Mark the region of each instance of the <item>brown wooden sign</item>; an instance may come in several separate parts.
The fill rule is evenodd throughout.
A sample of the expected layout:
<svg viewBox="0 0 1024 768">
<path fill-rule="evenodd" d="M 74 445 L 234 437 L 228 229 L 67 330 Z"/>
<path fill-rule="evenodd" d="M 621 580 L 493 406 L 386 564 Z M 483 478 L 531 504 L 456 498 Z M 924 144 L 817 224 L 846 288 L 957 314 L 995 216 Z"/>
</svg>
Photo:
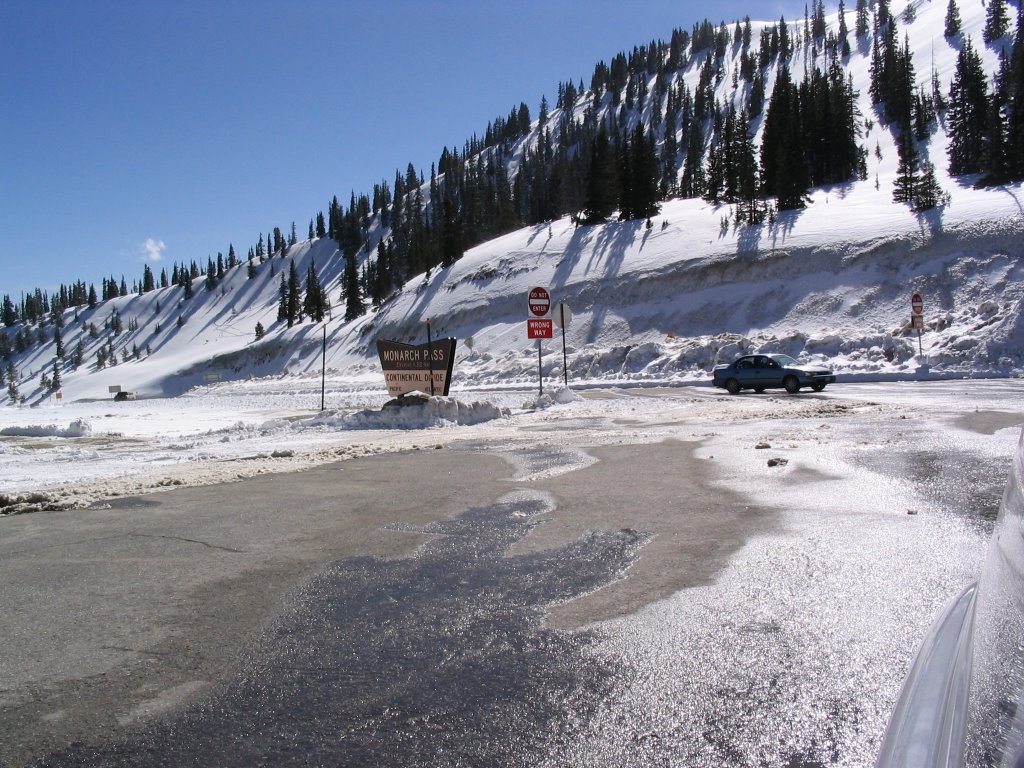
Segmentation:
<svg viewBox="0 0 1024 768">
<path fill-rule="evenodd" d="M 456 338 L 445 338 L 428 344 L 412 345 L 386 340 L 377 340 L 377 348 L 389 394 L 395 398 L 415 391 L 441 396 L 448 396 L 455 356 Z"/>
</svg>

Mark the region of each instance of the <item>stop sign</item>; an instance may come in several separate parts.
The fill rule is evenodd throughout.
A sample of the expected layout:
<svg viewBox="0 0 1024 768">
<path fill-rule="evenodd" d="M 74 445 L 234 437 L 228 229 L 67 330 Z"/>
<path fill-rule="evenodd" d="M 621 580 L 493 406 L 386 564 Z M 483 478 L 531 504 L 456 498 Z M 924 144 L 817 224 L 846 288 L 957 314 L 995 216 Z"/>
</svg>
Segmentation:
<svg viewBox="0 0 1024 768">
<path fill-rule="evenodd" d="M 915 315 L 919 315 L 923 313 L 923 299 L 919 293 L 914 293 L 911 301 L 912 307 L 912 311 Z"/>
<path fill-rule="evenodd" d="M 539 317 L 546 317 L 549 313 L 551 302 L 550 295 L 547 289 L 542 287 L 534 287 L 529 290 L 528 301 L 529 312 L 532 316 Z"/>
</svg>

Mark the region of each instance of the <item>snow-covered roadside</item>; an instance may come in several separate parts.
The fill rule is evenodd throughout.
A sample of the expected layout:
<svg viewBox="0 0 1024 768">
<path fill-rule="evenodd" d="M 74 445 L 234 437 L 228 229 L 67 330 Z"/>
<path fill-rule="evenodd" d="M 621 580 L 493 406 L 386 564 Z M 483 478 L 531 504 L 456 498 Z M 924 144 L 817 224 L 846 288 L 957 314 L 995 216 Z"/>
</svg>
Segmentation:
<svg viewBox="0 0 1024 768">
<path fill-rule="evenodd" d="M 845 398 L 863 390 L 860 385 L 835 385 L 821 397 L 784 396 L 732 397 L 706 386 L 620 389 L 592 386 L 575 390 L 549 386 L 541 397 L 536 390 L 466 391 L 413 408 L 382 408 L 388 399 L 384 391 L 330 394 L 325 411 L 319 411 L 319 383 L 311 380 L 302 388 L 293 379 L 291 392 L 283 393 L 264 381 L 263 391 L 255 383 L 221 384 L 180 398 L 68 403 L 46 407 L 0 409 L 0 508 L 3 513 L 80 507 L 105 499 L 182 486 L 228 482 L 262 473 L 297 471 L 323 463 L 377 453 L 439 448 L 460 441 L 513 445 L 537 442 L 537 429 L 549 430 L 558 437 L 552 442 L 575 446 L 615 441 L 646 442 L 670 436 L 702 437 L 731 424 L 742 424 L 752 419 L 775 420 L 797 414 L 804 420 L 849 414 L 858 408 Z M 910 391 L 917 392 L 888 407 L 910 413 L 934 407 L 926 387 L 915 390 L 893 382 L 880 391 L 891 397 Z M 958 410 L 956 402 L 946 402 L 948 413 Z M 681 424 L 666 431 L 665 422 Z M 818 437 L 809 424 L 807 436 Z M 993 385 L 1015 386 L 1006 380 Z"/>
<path fill-rule="evenodd" d="M 103 499 L 181 486 L 227 482 L 267 472 L 296 471 L 322 463 L 375 453 L 415 449 L 429 441 L 443 442 L 456 424 L 469 425 L 508 417 L 509 405 L 496 405 L 494 396 L 485 401 L 438 398 L 421 408 L 380 409 L 387 397 L 351 395 L 333 399 L 330 407 L 321 412 L 315 405 L 312 391 L 282 399 L 278 393 L 262 396 L 243 391 L 223 391 L 198 396 L 118 402 L 80 402 L 36 408 L 0 409 L 0 513 L 81 507 Z M 523 396 L 498 396 L 497 400 L 522 404 Z"/>
</svg>

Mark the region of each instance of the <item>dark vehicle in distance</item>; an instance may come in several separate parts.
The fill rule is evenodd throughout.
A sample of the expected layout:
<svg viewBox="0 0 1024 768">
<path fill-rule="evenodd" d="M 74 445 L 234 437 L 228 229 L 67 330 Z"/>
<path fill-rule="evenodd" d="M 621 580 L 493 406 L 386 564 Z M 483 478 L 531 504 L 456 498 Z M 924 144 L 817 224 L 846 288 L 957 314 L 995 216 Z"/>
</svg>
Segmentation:
<svg viewBox="0 0 1024 768">
<path fill-rule="evenodd" d="M 731 394 L 737 394 L 744 389 L 752 389 L 758 393 L 774 388 L 785 388 L 788 393 L 796 393 L 803 387 L 809 387 L 815 391 L 822 391 L 828 383 L 835 383 L 835 374 L 829 369 L 821 366 L 805 365 L 787 355 L 775 353 L 745 355 L 738 357 L 730 364 L 716 366 L 713 371 L 713 385 L 724 388 Z"/>
</svg>

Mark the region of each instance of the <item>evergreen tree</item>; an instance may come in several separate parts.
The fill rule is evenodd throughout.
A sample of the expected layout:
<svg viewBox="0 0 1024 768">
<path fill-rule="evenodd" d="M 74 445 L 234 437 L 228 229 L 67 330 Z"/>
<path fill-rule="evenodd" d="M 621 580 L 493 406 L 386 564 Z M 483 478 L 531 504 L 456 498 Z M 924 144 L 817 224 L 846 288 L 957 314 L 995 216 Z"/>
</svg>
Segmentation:
<svg viewBox="0 0 1024 768">
<path fill-rule="evenodd" d="M 1013 162 L 1009 154 L 1010 146 L 1007 115 L 1010 102 L 1010 81 L 1009 60 L 1005 55 L 1001 55 L 1000 67 L 990 99 L 984 162 L 986 174 L 979 184 L 987 186 L 1002 184 L 1013 178 L 1012 166 Z"/>
<path fill-rule="evenodd" d="M 703 178 L 704 182 L 701 197 L 710 204 L 717 205 L 723 200 L 726 174 L 725 166 L 726 162 L 724 149 L 727 145 L 726 137 L 713 137 L 707 155 L 707 159 Z"/>
<path fill-rule="evenodd" d="M 921 171 L 915 191 L 914 198 L 914 210 L 919 212 L 933 209 L 948 199 L 948 195 L 943 192 L 936 179 L 934 165 L 929 161 L 924 161 L 921 165 Z"/>
<path fill-rule="evenodd" d="M 327 310 L 327 298 L 316 271 L 315 262 L 312 262 L 307 272 L 305 295 L 303 302 L 304 312 L 315 322 L 321 322 L 325 317 Z"/>
<path fill-rule="evenodd" d="M 908 202 L 913 203 L 918 189 L 918 154 L 912 132 L 908 130 L 902 130 L 897 145 L 899 159 L 896 179 L 894 184 L 893 201 L 898 202 Z"/>
<path fill-rule="evenodd" d="M 65 351 L 62 339 L 61 331 L 60 327 L 55 327 L 54 334 L 55 354 L 58 359 L 63 360 L 65 356 Z"/>
<path fill-rule="evenodd" d="M 286 305 L 287 317 L 287 325 L 290 329 L 297 322 L 301 322 L 302 307 L 300 297 L 300 288 L 299 279 L 295 265 L 294 260 L 289 260 L 289 271 L 287 285 L 287 301 Z"/>
<path fill-rule="evenodd" d="M 17 373 L 14 364 L 10 361 L 7 362 L 6 375 L 8 386 L 7 393 L 12 405 L 13 404 L 18 401 L 20 394 L 17 385 Z"/>
<path fill-rule="evenodd" d="M 816 40 L 824 40 L 827 30 L 825 15 L 824 4 L 823 0 L 815 0 L 814 4 L 814 8 L 811 26 L 811 35 Z"/>
<path fill-rule="evenodd" d="M 263 338 L 265 334 L 265 329 L 261 322 L 257 322 L 255 329 L 255 340 L 259 340 Z"/>
<path fill-rule="evenodd" d="M 792 49 L 791 40 L 787 24 L 783 15 L 778 25 L 779 31 L 779 58 L 782 63 L 787 63 L 792 53 Z"/>
<path fill-rule="evenodd" d="M 867 34 L 869 29 L 868 0 L 857 0 L 856 9 L 855 32 L 855 37 L 861 38 Z"/>
<path fill-rule="evenodd" d="M 774 95 L 769 105 L 765 119 L 761 150 L 761 174 L 764 193 L 777 197 L 777 206 L 779 210 L 802 208 L 809 188 L 809 176 L 804 148 L 798 90 L 791 80 L 788 66 L 781 66 L 777 76 Z"/>
<path fill-rule="evenodd" d="M 693 120 L 690 125 L 687 137 L 687 147 L 680 182 L 680 193 L 683 198 L 692 198 L 700 196 L 704 193 L 705 182 L 703 158 L 705 150 L 705 138 L 703 129 L 699 121 Z"/>
<path fill-rule="evenodd" d="M 17 308 L 9 295 L 5 294 L 0 308 L 0 322 L 6 327 L 13 327 L 18 321 L 18 313 Z"/>
<path fill-rule="evenodd" d="M 844 58 L 851 55 L 851 47 L 849 41 L 849 33 L 846 18 L 846 12 L 844 0 L 840 0 L 838 8 L 838 22 L 837 43 L 839 47 L 840 53 Z"/>
<path fill-rule="evenodd" d="M 356 261 L 355 254 L 348 254 L 345 259 L 344 282 L 344 293 L 343 298 L 346 308 L 344 317 L 346 321 L 351 321 L 363 315 L 365 311 Z"/>
<path fill-rule="evenodd" d="M 282 271 L 279 289 L 279 299 L 277 321 L 285 323 L 288 319 L 288 289 L 286 279 Z"/>
<path fill-rule="evenodd" d="M 659 195 L 661 199 L 665 199 L 676 194 L 677 190 L 677 168 L 678 145 L 675 127 L 675 116 L 671 115 L 667 119 L 660 165 L 661 169 L 659 189 Z"/>
<path fill-rule="evenodd" d="M 607 220 L 615 209 L 617 192 L 614 156 L 607 134 L 602 126 L 590 148 L 590 159 L 584 207 L 582 213 L 583 222 L 587 224 L 601 223 Z"/>
<path fill-rule="evenodd" d="M 390 249 L 382 238 L 378 243 L 376 260 L 373 264 L 372 278 L 368 282 L 372 301 L 375 306 L 379 306 L 394 288 L 394 279 L 390 255 Z"/>
<path fill-rule="evenodd" d="M 988 130 L 989 109 L 987 80 L 979 57 L 968 37 L 959 52 L 955 71 L 950 91 L 947 129 L 950 139 L 948 154 L 949 160 L 949 172 L 952 176 L 979 173 L 984 170 L 985 147 Z"/>
<path fill-rule="evenodd" d="M 985 42 L 990 44 L 998 40 L 1008 33 L 1009 21 L 1008 14 L 1004 0 L 988 0 L 986 15 L 986 20 L 983 32 L 983 38 Z"/>
<path fill-rule="evenodd" d="M 959 34 L 961 30 L 961 20 L 956 0 L 949 0 L 946 13 L 944 34 L 946 38 L 951 38 Z"/>
<path fill-rule="evenodd" d="M 1007 153 L 1010 162 L 1009 171 L 1009 178 L 1016 181 L 1024 180 L 1024 4 L 1019 8 L 1016 33 L 1005 82 L 1008 115 L 1006 128 L 1007 142 Z"/>
<path fill-rule="evenodd" d="M 736 122 L 733 153 L 736 178 L 735 189 L 735 201 L 737 205 L 737 220 L 753 224 L 763 221 L 764 207 L 760 200 L 760 188 L 757 159 L 748 117 L 745 111 L 741 111 Z"/>
<path fill-rule="evenodd" d="M 52 366 L 52 377 L 50 384 L 51 391 L 57 391 L 61 389 L 62 385 L 59 366 L 59 361 L 55 359 Z"/>
<path fill-rule="evenodd" d="M 844 72 L 838 61 L 833 58 L 826 73 L 815 67 L 800 86 L 798 102 L 804 150 L 804 161 L 809 173 L 808 184 L 814 186 L 845 182 L 859 175 L 864 153 L 857 142 L 860 132 L 855 93 L 850 76 L 844 79 Z"/>
<path fill-rule="evenodd" d="M 924 86 L 921 86 L 914 98 L 912 114 L 915 137 L 919 141 L 924 141 L 929 137 L 936 123 L 937 117 L 935 106 L 931 96 L 925 92 Z"/>
<path fill-rule="evenodd" d="M 442 198 L 441 239 L 441 265 L 446 268 L 462 257 L 464 251 L 463 240 L 462 221 L 457 208 L 457 203 L 452 190 L 453 184 L 445 183 Z"/>
<path fill-rule="evenodd" d="M 626 160 L 623 165 L 623 176 L 620 212 L 620 219 L 644 219 L 657 215 L 660 208 L 658 201 L 658 167 L 653 137 L 648 138 L 642 122 L 638 122 L 631 139 L 623 148 L 623 154 Z"/>
</svg>

